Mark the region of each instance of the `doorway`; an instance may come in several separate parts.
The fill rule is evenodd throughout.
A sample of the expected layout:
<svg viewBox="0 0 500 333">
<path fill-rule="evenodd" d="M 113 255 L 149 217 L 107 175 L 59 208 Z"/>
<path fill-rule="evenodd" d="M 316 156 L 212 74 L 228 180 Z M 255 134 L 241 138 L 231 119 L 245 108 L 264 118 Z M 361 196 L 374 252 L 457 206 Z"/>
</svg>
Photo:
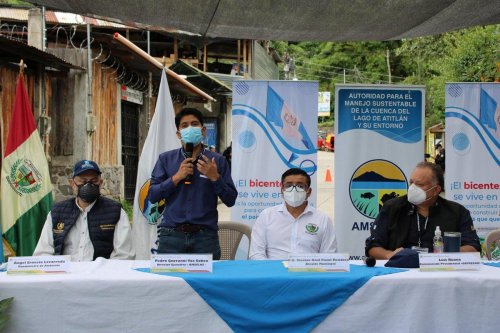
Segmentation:
<svg viewBox="0 0 500 333">
<path fill-rule="evenodd" d="M 124 182 L 125 200 L 126 200 L 132 203 L 134 199 L 137 175 L 137 171 L 139 159 L 139 105 L 124 101 L 121 102 L 122 148 L 122 164 L 124 167 Z"/>
</svg>

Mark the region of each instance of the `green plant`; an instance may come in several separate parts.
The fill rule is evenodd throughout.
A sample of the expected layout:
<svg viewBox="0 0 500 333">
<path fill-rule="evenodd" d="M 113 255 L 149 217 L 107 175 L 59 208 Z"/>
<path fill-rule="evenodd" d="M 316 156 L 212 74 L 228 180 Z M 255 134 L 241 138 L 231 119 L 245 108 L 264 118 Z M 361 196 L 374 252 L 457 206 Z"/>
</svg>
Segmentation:
<svg viewBox="0 0 500 333">
<path fill-rule="evenodd" d="M 122 200 L 121 203 L 122 207 L 127 214 L 129 221 L 132 221 L 133 217 L 133 206 L 130 202 L 126 200 Z"/>
<path fill-rule="evenodd" d="M 0 331 L 2 330 L 8 321 L 9 319 L 9 315 L 5 312 L 7 312 L 14 298 L 12 296 L 11 298 L 7 298 L 2 300 L 0 300 Z"/>
</svg>

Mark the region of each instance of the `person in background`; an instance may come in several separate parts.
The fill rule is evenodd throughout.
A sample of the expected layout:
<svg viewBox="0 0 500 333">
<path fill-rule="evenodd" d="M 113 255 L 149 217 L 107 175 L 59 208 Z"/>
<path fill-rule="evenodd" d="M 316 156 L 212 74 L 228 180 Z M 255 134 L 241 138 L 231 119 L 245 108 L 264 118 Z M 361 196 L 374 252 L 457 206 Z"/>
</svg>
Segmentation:
<svg viewBox="0 0 500 333">
<path fill-rule="evenodd" d="M 285 80 L 290 80 L 290 74 L 289 76 L 290 68 L 290 59 L 289 55 L 287 51 L 286 50 L 283 56 L 284 70 L 283 68 L 285 75 Z"/>
<path fill-rule="evenodd" d="M 332 222 L 328 216 L 309 205 L 307 200 L 311 194 L 311 180 L 309 175 L 300 168 L 291 168 L 282 175 L 281 181 L 282 185 L 281 190 L 284 200 L 283 204 L 268 208 L 261 212 L 252 229 L 249 259 L 258 260 L 268 259 L 273 260 L 287 260 L 291 253 L 332 253 L 337 251 L 337 244 Z"/>
<path fill-rule="evenodd" d="M 132 245 L 130 222 L 120 203 L 101 196 L 100 192 L 103 182 L 100 169 L 96 162 L 89 160 L 82 160 L 75 164 L 70 184 L 76 197 L 55 204 L 48 215 L 33 256 L 70 255 L 72 261 L 92 261 L 99 257 L 110 259 L 133 259 L 135 255 Z"/>
<path fill-rule="evenodd" d="M 209 148 L 210 151 L 212 152 L 216 152 L 216 147 L 214 145 L 210 145 Z"/>
<path fill-rule="evenodd" d="M 386 201 L 382 207 L 371 228 L 371 234 L 366 241 L 365 254 L 376 259 L 389 259 L 395 254 L 404 248 L 413 248 L 419 251 L 425 249 L 429 252 L 433 252 L 433 239 L 435 230 L 438 225 L 442 232 L 461 232 L 461 252 L 473 252 L 480 251 L 480 243 L 469 211 L 458 203 L 444 199 L 439 195 L 444 185 L 444 178 L 442 169 L 435 164 L 428 162 L 419 162 L 411 175 L 408 194 Z"/>
<path fill-rule="evenodd" d="M 148 196 L 151 202 L 158 202 L 164 198 L 165 205 L 159 225 L 158 253 L 212 253 L 214 260 L 219 260 L 221 253 L 218 235 L 218 215 L 217 206 L 219 197 L 226 206 L 230 207 L 234 205 L 237 197 L 237 192 L 231 177 L 229 165 L 223 156 L 205 149 L 202 143 L 202 139 L 206 134 L 206 129 L 203 124 L 203 115 L 199 110 L 192 108 L 184 108 L 175 116 L 175 123 L 178 130 L 177 134 L 182 144 L 181 148 L 165 152 L 160 155 L 152 173 Z"/>
<path fill-rule="evenodd" d="M 318 136 L 317 145 L 317 149 L 320 150 L 324 149 L 323 148 L 323 142 L 324 142 L 322 137 L 319 134 Z"/>
<path fill-rule="evenodd" d="M 445 150 L 440 143 L 437 143 L 435 146 L 435 150 L 436 150 L 434 158 L 435 164 L 438 165 L 445 173 Z"/>
</svg>

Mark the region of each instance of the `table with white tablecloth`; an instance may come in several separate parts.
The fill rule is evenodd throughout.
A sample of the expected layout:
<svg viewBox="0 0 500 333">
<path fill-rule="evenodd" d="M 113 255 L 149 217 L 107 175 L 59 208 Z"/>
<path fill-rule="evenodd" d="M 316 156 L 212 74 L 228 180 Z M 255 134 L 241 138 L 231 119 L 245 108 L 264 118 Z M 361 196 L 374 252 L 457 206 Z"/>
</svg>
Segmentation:
<svg viewBox="0 0 500 333">
<path fill-rule="evenodd" d="M 150 266 L 148 261 L 120 261 L 99 259 L 94 262 L 71 263 L 71 272 L 59 274 L 29 275 L 9 275 L 0 272 L 0 298 L 15 297 L 9 312 L 11 318 L 5 332 L 214 332 L 232 332 L 231 328 L 207 302 L 185 280 L 182 275 L 168 276 L 143 272 L 136 269 Z M 314 328 L 314 332 L 436 332 L 495 332 L 500 326 L 500 268 L 482 265 L 480 271 L 432 272 L 421 272 L 415 269 L 371 278 Z M 317 273 L 317 279 L 328 281 L 334 273 Z M 308 290 L 295 289 L 286 292 L 307 294 Z M 221 283 L 238 283 L 222 276 Z M 301 277 L 295 273 L 289 273 L 292 280 Z M 218 275 L 215 263 L 213 273 L 198 273 Z M 257 287 L 255 293 L 264 292 Z"/>
</svg>

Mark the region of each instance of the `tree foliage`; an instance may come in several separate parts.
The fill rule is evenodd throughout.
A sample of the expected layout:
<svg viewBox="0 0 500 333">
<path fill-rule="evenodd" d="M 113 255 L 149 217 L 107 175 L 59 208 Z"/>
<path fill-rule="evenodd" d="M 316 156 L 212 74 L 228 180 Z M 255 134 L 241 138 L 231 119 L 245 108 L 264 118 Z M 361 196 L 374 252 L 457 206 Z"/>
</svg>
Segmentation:
<svg viewBox="0 0 500 333">
<path fill-rule="evenodd" d="M 333 98 L 336 83 L 359 83 L 424 85 L 426 89 L 426 126 L 428 127 L 444 121 L 444 91 L 446 82 L 491 82 L 500 80 L 500 24 L 483 27 L 474 27 L 440 35 L 398 41 L 342 42 L 302 42 L 298 43 L 274 42 L 275 49 L 282 54 L 286 51 L 294 58 L 296 67 L 295 71 L 299 80 L 317 80 L 321 91 L 330 91 Z M 332 97 L 331 109 L 333 118 L 334 101 Z"/>
</svg>

